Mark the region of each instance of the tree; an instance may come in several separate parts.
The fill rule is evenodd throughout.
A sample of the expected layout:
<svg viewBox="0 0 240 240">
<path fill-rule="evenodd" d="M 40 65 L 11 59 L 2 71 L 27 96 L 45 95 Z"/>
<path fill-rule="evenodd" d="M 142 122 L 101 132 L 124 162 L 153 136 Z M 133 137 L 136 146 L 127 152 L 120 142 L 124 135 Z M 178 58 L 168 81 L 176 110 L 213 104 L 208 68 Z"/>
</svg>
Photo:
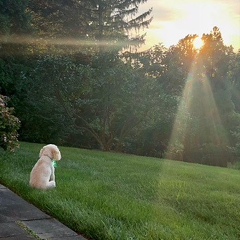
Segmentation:
<svg viewBox="0 0 240 240">
<path fill-rule="evenodd" d="M 240 93 L 240 50 L 235 54 L 231 54 L 230 59 L 230 68 L 228 72 L 228 79 L 230 83 L 230 87 L 232 96 L 232 100 L 235 108 L 236 113 L 240 113 L 239 97 Z"/>
<path fill-rule="evenodd" d="M 38 137 L 43 136 L 52 138 L 61 136 L 63 141 L 69 140 L 72 145 L 82 144 L 87 137 L 93 146 L 99 146 L 102 150 L 120 149 L 124 144 L 125 138 L 137 127 L 143 122 L 147 114 L 151 108 L 145 101 L 151 98 L 150 88 L 145 84 L 146 78 L 137 74 L 132 67 L 124 63 L 120 60 L 116 58 L 112 66 L 103 72 L 99 65 L 98 61 L 104 62 L 98 58 L 93 62 L 93 66 L 87 66 L 76 63 L 71 57 L 45 56 L 37 62 L 39 63 L 34 70 L 40 74 L 33 74 L 33 82 L 28 95 L 29 101 L 34 105 L 33 110 L 42 109 L 36 115 L 36 119 L 31 118 L 35 127 L 35 134 L 38 128 L 34 122 L 39 122 L 38 124 L 40 131 Z M 81 136 L 81 140 L 74 142 L 70 139 L 76 139 L 76 135 Z M 44 125 L 45 121 L 49 125 Z M 43 97 L 39 98 L 40 93 Z M 44 105 L 48 105 L 47 109 Z"/>
<path fill-rule="evenodd" d="M 134 18 L 138 11 L 138 5 L 145 2 L 145 0 L 93 1 L 42 1 L 25 1 L 21 4 L 14 1 L 16 9 L 21 6 L 21 13 L 26 20 L 26 27 L 29 23 L 29 15 L 31 18 L 32 34 L 25 39 L 21 47 L 25 47 L 21 54 L 13 55 L 17 52 L 6 49 L 8 56 L 1 60 L 2 73 L 1 91 L 13 97 L 10 102 L 15 106 L 16 112 L 21 118 L 22 126 L 20 131 L 22 140 L 43 142 L 53 140 L 61 143 L 72 137 L 87 135 L 94 140 L 88 140 L 92 146 L 98 144 L 104 149 L 110 149 L 122 145 L 123 140 L 131 128 L 141 122 L 142 118 L 137 111 L 137 106 L 134 102 L 134 96 L 141 100 L 139 88 L 133 88 L 137 83 L 139 76 L 135 74 L 132 68 L 120 60 L 119 51 L 129 44 L 137 45 L 143 40 L 143 36 L 134 38 L 130 37 L 129 30 L 147 27 L 152 18 L 146 19 L 150 14 L 151 10 Z M 18 40 L 22 40 L 24 31 L 15 32 L 11 31 L 11 49 L 18 47 Z M 80 47 L 79 43 L 75 44 L 79 40 L 89 40 L 88 44 Z M 137 102 L 138 108 L 142 107 L 143 100 Z M 4 1 L 4 8 L 8 9 L 8 2 Z M 15 11 L 12 17 L 21 17 Z M 71 39 L 69 43 L 65 41 L 66 37 Z M 40 93 L 44 98 L 38 98 Z M 68 58 L 62 55 L 69 54 Z M 23 21 L 21 28 L 24 29 Z M 121 123 L 126 120 L 125 124 Z"/>
<path fill-rule="evenodd" d="M 89 17 L 87 19 L 89 27 L 88 31 L 91 36 L 96 39 L 101 41 L 104 40 L 110 40 L 116 43 L 124 45 L 125 43 L 137 45 L 143 41 L 143 36 L 138 36 L 131 38 L 129 32 L 133 29 L 138 30 L 142 28 L 148 27 L 152 18 L 146 19 L 151 13 L 151 9 L 138 16 L 134 18 L 138 12 L 138 6 L 142 3 L 146 2 L 146 0 L 133 0 L 135 1 L 127 0 L 120 0 L 116 1 L 110 0 L 99 0 L 95 1 L 82 2 L 82 5 Z"/>
<path fill-rule="evenodd" d="M 0 56 L 12 56 L 25 53 L 25 48 L 24 44 L 21 44 L 21 40 L 23 36 L 27 34 L 31 31 L 30 22 L 30 16 L 27 11 L 28 0 L 19 1 L 15 0 L 12 1 L 2 0 L 0 2 L 0 19 L 1 23 L 0 30 L 1 41 L 0 42 L 1 52 Z"/>
<path fill-rule="evenodd" d="M 154 108 L 155 114 L 151 119 L 151 124 L 145 128 L 139 140 L 138 147 L 146 152 L 152 152 L 148 154 L 158 155 L 160 152 L 165 151 L 165 156 L 169 158 L 187 161 L 192 161 L 207 164 L 226 166 L 228 161 L 234 161 L 233 155 L 229 150 L 240 145 L 235 145 L 238 141 L 239 118 L 236 112 L 237 106 L 236 104 L 239 100 L 237 92 L 238 72 L 236 57 L 231 46 L 224 46 L 219 29 L 215 27 L 210 34 L 204 34 L 201 38 L 205 41 L 205 45 L 199 50 L 195 49 L 193 43 L 197 35 L 189 35 L 184 38 L 176 45 L 171 47 L 165 51 L 161 45 L 156 46 L 140 56 L 136 58 L 140 65 L 145 70 L 147 75 L 153 77 L 156 81 L 155 90 L 159 96 L 155 95 L 155 104 Z M 158 105 L 162 107 L 155 107 Z"/>
<path fill-rule="evenodd" d="M 101 0 L 81 1 L 75 0 L 67 1 L 34 1 L 29 2 L 29 10 L 33 18 L 32 22 L 38 36 L 45 38 L 47 41 L 44 43 L 57 47 L 58 50 L 61 49 L 79 52 L 87 49 L 95 54 L 95 51 L 103 50 L 103 46 L 106 46 L 105 50 L 108 49 L 115 49 L 120 50 L 124 47 L 131 45 L 140 45 L 144 40 L 144 35 L 138 35 L 134 37 L 130 37 L 130 30 L 133 34 L 133 29 L 138 30 L 146 27 L 150 24 L 151 20 L 149 16 L 151 13 L 151 9 L 136 17 L 138 10 L 138 6 L 147 0 L 117 0 Z"/>
<path fill-rule="evenodd" d="M 26 11 L 28 4 L 28 0 L 19 1 L 15 0 L 9 1 L 5 0 L 1 0 L 0 3 L 0 16 L 1 22 L 0 31 L 0 35 L 9 35 L 7 36 L 14 34 L 23 34 L 28 32 L 29 30 L 29 23 L 30 19 L 29 16 Z"/>
<path fill-rule="evenodd" d="M 234 111 L 231 115 L 231 121 L 229 121 L 229 126 L 231 126 L 230 130 L 231 134 L 230 138 L 232 143 L 231 148 L 231 149 L 236 160 L 240 160 L 239 156 L 240 150 L 240 98 L 239 100 L 240 92 L 240 50 L 235 54 L 233 54 L 229 57 L 231 57 L 230 64 L 230 68 L 228 72 L 228 77 L 230 88 L 231 99 L 234 107 Z"/>
<path fill-rule="evenodd" d="M 32 17 L 32 23 L 34 27 L 35 31 L 35 35 L 42 38 L 52 39 L 63 38 L 69 39 L 73 38 L 77 39 L 78 38 L 82 38 L 85 36 L 86 22 L 84 18 L 84 12 L 81 6 L 81 1 L 73 0 L 63 1 L 65 0 L 56 1 L 40 0 L 42 1 L 36 0 L 31 0 L 28 5 L 28 10 Z"/>
<path fill-rule="evenodd" d="M 186 161 L 193 161 L 208 164 L 227 166 L 227 161 L 232 161 L 232 157 L 228 150 L 231 145 L 230 136 L 230 131 L 231 127 L 229 124 L 232 115 L 234 111 L 230 93 L 228 77 L 228 72 L 230 68 L 230 59 L 233 52 L 232 48 L 224 45 L 219 29 L 215 26 L 210 34 L 204 34 L 202 38 L 205 44 L 200 51 L 194 55 L 190 54 L 185 55 L 191 60 L 188 65 L 188 71 L 184 71 L 184 62 L 181 63 L 183 67 L 177 68 L 186 73 L 181 79 L 184 84 L 182 90 L 182 96 L 175 122 L 175 127 L 173 130 L 172 138 L 175 142 L 182 143 L 178 146 L 182 146 L 182 158 Z M 186 52 L 186 46 L 180 42 L 180 48 Z"/>
</svg>

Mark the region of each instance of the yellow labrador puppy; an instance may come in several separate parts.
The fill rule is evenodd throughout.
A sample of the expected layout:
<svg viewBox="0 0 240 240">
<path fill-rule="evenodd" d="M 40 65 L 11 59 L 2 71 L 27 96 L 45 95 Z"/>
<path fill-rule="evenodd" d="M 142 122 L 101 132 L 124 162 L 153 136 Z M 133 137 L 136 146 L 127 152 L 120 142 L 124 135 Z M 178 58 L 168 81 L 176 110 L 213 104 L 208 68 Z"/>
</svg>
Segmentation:
<svg viewBox="0 0 240 240">
<path fill-rule="evenodd" d="M 51 189 L 56 187 L 55 177 L 54 168 L 54 160 L 58 161 L 59 160 L 61 159 L 61 154 L 57 146 L 53 144 L 48 144 L 41 149 L 39 155 L 40 158 L 35 165 L 32 170 L 30 176 L 30 181 L 29 183 L 31 187 L 44 190 Z"/>
</svg>

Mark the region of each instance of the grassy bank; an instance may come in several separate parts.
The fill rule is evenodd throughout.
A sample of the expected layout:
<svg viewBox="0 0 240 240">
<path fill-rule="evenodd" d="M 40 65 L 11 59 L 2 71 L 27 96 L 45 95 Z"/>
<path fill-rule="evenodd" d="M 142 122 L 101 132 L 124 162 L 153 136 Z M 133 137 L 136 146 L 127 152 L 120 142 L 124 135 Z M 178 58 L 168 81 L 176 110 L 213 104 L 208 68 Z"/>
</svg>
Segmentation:
<svg viewBox="0 0 240 240">
<path fill-rule="evenodd" d="M 13 155 L 0 152 L 0 182 L 16 192 L 24 198 L 61 221 L 74 230 L 81 233 L 89 238 L 106 240 L 111 239 L 147 239 L 151 240 L 162 239 L 166 240 L 181 239 L 201 239 L 208 240 L 219 239 L 228 240 L 240 239 L 240 172 L 236 170 L 192 164 L 128 155 L 72 148 L 60 147 L 62 158 L 56 169 L 57 189 L 50 191 L 40 191 L 31 189 L 28 185 L 30 171 L 37 160 L 39 151 L 43 145 L 37 144 L 21 143 L 21 148 Z"/>
</svg>

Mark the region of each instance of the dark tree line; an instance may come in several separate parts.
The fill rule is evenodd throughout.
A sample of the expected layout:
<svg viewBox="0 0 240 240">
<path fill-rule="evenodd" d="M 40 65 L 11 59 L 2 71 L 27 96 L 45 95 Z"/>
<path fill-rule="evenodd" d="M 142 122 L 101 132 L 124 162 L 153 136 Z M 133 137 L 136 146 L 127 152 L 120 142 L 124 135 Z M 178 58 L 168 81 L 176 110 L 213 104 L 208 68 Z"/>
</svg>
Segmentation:
<svg viewBox="0 0 240 240">
<path fill-rule="evenodd" d="M 145 0 L 131 0 L 47 1 L 2 1 L 0 3 L 1 35 L 0 50 L 0 94 L 10 97 L 9 104 L 15 108 L 15 115 L 22 121 L 18 139 L 33 142 L 52 142 L 63 145 L 125 152 L 151 156 L 164 157 L 185 161 L 224 166 L 239 159 L 240 147 L 240 53 L 234 52 L 232 47 L 225 45 L 219 29 L 215 26 L 211 33 L 202 36 L 205 45 L 199 50 L 194 48 L 193 42 L 197 36 L 189 35 L 179 41 L 177 45 L 167 48 L 159 44 L 142 53 L 133 53 L 127 49 L 136 48 L 144 42 L 144 35 L 138 34 L 138 30 L 148 26 L 151 21 L 151 9 L 138 16 L 138 7 Z M 132 35 L 132 29 L 136 29 L 136 34 Z"/>
</svg>

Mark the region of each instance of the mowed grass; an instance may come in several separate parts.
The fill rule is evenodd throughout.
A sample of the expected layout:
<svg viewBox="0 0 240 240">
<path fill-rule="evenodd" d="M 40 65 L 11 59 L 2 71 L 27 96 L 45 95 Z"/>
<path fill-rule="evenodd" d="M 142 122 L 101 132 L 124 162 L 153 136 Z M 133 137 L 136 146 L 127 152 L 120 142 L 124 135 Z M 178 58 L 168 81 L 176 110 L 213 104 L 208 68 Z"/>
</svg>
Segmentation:
<svg viewBox="0 0 240 240">
<path fill-rule="evenodd" d="M 31 189 L 28 184 L 30 171 L 37 160 L 40 149 L 43 145 L 39 144 L 21 143 L 21 148 L 14 154 L 7 154 L 0 150 L 0 183 L 7 186 L 25 199 L 59 220 L 77 232 L 83 234 L 86 238 L 107 240 L 111 239 L 122 240 L 129 239 L 155 240 L 159 239 L 168 240 L 212 239 L 235 240 L 240 239 L 240 171 L 231 169 L 213 167 L 145 157 L 72 148 L 60 147 L 62 158 L 56 169 L 57 188 L 50 191 L 42 191 Z"/>
</svg>

